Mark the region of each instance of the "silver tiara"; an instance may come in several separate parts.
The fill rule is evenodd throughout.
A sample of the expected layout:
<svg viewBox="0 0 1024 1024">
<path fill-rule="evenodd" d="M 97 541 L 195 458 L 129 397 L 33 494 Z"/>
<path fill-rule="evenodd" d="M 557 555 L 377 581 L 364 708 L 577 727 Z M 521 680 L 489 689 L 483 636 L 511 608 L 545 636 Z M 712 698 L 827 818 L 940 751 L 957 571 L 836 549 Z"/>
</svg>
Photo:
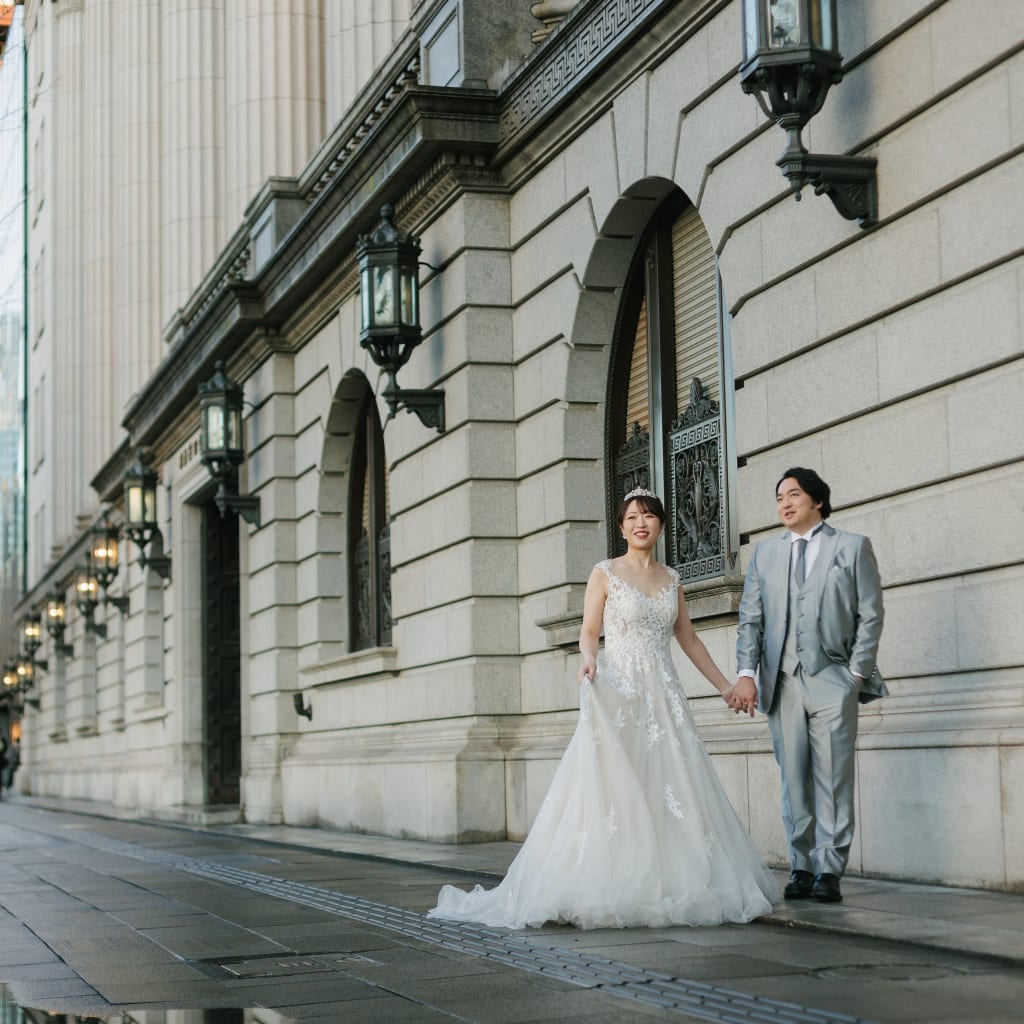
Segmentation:
<svg viewBox="0 0 1024 1024">
<path fill-rule="evenodd" d="M 642 487 L 638 487 L 631 491 L 624 496 L 623 501 L 628 501 L 637 497 L 649 497 L 653 498 L 657 497 L 654 493 Z"/>
</svg>

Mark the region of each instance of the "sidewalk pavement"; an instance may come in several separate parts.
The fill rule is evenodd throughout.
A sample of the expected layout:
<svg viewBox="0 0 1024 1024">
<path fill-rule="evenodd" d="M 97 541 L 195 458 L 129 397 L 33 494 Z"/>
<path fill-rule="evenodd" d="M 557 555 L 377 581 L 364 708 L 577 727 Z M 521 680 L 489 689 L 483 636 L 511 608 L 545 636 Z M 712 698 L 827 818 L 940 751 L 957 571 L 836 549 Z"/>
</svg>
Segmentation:
<svg viewBox="0 0 1024 1024">
<path fill-rule="evenodd" d="M 824 906 L 812 901 L 780 902 L 772 913 L 758 920 L 774 925 L 892 942 L 940 951 L 995 958 L 1024 967 L 1024 894 L 848 876 L 843 881 L 844 902 Z M 99 802 L 58 798 L 14 796 L 16 804 L 106 818 L 146 821 L 266 843 L 439 869 L 463 875 L 475 874 L 484 885 L 499 882 L 521 846 L 517 842 L 449 844 L 284 825 L 234 824 L 199 824 L 174 814 L 147 817 L 143 814 Z M 781 887 L 789 872 L 777 871 Z"/>
</svg>

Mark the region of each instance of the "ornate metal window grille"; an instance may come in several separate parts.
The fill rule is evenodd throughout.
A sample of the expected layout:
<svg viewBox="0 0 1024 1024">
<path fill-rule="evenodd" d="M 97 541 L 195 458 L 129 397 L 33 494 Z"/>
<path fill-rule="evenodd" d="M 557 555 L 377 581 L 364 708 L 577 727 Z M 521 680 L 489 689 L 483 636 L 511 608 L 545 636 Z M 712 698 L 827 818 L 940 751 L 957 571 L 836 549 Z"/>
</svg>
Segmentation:
<svg viewBox="0 0 1024 1024">
<path fill-rule="evenodd" d="M 634 422 L 630 435 L 619 449 L 615 460 L 614 479 L 615 496 L 614 505 L 617 506 L 625 495 L 637 487 L 651 489 L 650 458 L 650 436 L 648 431 L 643 430 L 639 422 Z M 615 532 L 613 536 L 614 553 L 617 555 L 625 553 L 626 546 L 619 533 Z"/>
<path fill-rule="evenodd" d="M 692 379 L 689 406 L 671 425 L 668 434 L 671 527 L 669 531 L 669 561 L 677 568 L 684 584 L 724 575 L 725 570 L 723 493 L 724 487 L 721 424 L 719 404 L 709 398 L 699 378 Z"/>
</svg>

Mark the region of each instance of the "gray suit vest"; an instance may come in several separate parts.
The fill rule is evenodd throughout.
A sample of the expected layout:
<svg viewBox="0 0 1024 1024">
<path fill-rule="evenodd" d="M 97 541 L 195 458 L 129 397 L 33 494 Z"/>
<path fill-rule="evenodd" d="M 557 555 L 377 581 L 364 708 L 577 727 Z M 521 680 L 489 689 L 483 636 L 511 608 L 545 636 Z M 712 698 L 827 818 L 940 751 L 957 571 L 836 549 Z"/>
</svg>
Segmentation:
<svg viewBox="0 0 1024 1024">
<path fill-rule="evenodd" d="M 816 578 L 819 573 L 824 572 L 824 559 L 817 557 L 810 572 L 802 585 L 798 585 L 791 569 L 789 577 L 787 625 L 785 640 L 780 661 L 781 671 L 789 675 L 795 675 L 797 668 L 802 665 L 809 674 L 817 673 L 829 659 L 819 639 L 817 616 L 814 599 Z"/>
</svg>

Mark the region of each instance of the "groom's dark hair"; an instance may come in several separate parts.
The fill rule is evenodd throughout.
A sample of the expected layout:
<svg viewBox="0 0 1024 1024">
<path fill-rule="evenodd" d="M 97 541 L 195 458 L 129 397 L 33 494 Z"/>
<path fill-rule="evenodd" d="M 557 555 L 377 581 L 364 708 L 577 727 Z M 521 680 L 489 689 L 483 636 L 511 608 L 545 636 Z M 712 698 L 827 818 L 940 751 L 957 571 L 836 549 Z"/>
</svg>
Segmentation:
<svg viewBox="0 0 1024 1024">
<path fill-rule="evenodd" d="M 780 486 L 785 479 L 792 478 L 796 480 L 803 491 L 809 495 L 814 503 L 821 503 L 820 512 L 821 517 L 824 521 L 831 515 L 832 509 L 830 502 L 830 486 L 812 469 L 797 467 L 791 467 L 784 472 L 777 483 L 775 490 L 777 495 Z"/>
</svg>

